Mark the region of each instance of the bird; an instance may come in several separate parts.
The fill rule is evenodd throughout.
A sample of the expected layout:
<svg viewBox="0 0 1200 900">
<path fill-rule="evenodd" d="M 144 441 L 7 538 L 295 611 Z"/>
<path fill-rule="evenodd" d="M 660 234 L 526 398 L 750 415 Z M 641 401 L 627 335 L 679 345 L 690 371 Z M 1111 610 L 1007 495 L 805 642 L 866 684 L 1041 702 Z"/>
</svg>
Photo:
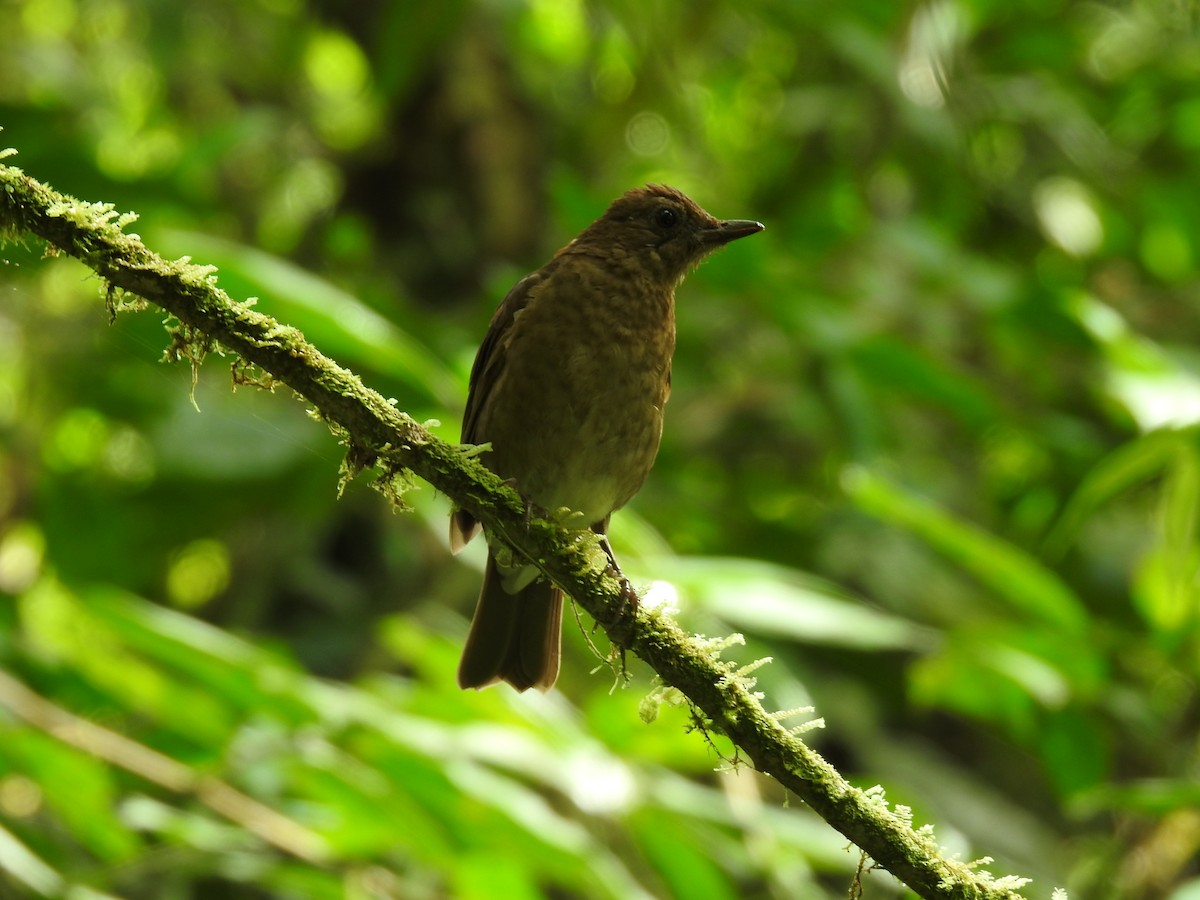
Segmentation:
<svg viewBox="0 0 1200 900">
<path fill-rule="evenodd" d="M 472 366 L 462 428 L 463 445 L 490 445 L 479 456 L 487 467 L 513 485 L 532 509 L 551 512 L 566 507 L 581 514 L 616 566 L 606 536 L 611 514 L 625 505 L 641 488 L 656 458 L 662 433 L 664 408 L 671 390 L 671 365 L 675 342 L 675 290 L 685 276 L 715 249 L 764 229 L 758 220 L 717 220 L 679 190 L 659 183 L 627 191 L 544 265 L 516 283 L 497 307 Z M 482 588 L 457 674 L 459 687 L 480 689 L 504 681 L 521 693 L 532 687 L 547 692 L 557 680 L 560 664 L 562 592 L 529 563 L 490 545 Z M 450 546 L 457 554 L 483 526 L 468 510 L 454 509 L 450 519 Z"/>
</svg>

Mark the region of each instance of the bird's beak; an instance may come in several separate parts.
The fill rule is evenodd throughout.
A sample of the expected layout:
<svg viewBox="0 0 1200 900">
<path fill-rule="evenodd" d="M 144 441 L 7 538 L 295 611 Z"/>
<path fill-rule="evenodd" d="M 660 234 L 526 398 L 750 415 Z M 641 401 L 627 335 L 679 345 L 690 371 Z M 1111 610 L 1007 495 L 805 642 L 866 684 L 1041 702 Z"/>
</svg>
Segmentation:
<svg viewBox="0 0 1200 900">
<path fill-rule="evenodd" d="M 721 246 L 734 240 L 754 234 L 763 230 L 765 226 L 759 222 L 751 220 L 725 220 L 717 223 L 712 227 L 704 229 L 700 233 L 701 243 L 717 246 Z"/>
</svg>

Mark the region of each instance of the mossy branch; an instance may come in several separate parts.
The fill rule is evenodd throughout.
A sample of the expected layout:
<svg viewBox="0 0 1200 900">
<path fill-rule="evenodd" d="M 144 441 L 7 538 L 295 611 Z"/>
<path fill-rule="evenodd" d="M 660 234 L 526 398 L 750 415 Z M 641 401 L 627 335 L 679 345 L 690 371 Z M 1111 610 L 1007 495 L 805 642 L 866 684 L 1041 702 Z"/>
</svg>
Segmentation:
<svg viewBox="0 0 1200 900">
<path fill-rule="evenodd" d="M 138 237 L 123 230 L 135 217 L 116 215 L 110 205 L 81 202 L 61 194 L 12 167 L 0 164 L 0 235 L 13 239 L 34 235 L 84 263 L 106 281 L 111 312 L 127 303 L 126 293 L 161 307 L 178 320 L 169 353 L 197 364 L 206 352 L 219 345 L 264 371 L 272 382 L 285 383 L 305 399 L 348 444 L 347 469 L 351 474 L 373 463 L 383 467 L 385 479 L 410 470 L 467 510 L 544 571 L 600 623 L 616 645 L 633 651 L 693 704 L 711 728 L 725 734 L 759 770 L 772 776 L 867 854 L 924 898 L 1018 899 L 1023 878 L 994 879 L 975 866 L 946 858 L 928 832 L 915 830 L 902 810 L 890 810 L 877 791 L 865 791 L 848 784 L 839 773 L 763 707 L 750 679 L 668 618 L 648 609 L 623 617 L 626 584 L 612 568 L 600 563 L 594 541 L 546 520 L 527 520 L 522 498 L 469 454 L 437 438 L 307 341 L 302 333 L 254 310 L 249 303 L 235 301 L 218 287 L 213 270 L 182 260 L 168 261 L 148 250 Z"/>
</svg>

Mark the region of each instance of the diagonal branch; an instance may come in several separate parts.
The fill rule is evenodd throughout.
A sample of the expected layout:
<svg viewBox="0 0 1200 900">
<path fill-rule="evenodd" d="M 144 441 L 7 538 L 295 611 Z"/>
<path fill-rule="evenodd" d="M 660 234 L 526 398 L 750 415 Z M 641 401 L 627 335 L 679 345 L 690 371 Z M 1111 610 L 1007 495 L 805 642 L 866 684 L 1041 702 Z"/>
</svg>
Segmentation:
<svg viewBox="0 0 1200 900">
<path fill-rule="evenodd" d="M 302 395 L 349 445 L 348 464 L 352 473 L 377 462 L 388 479 L 408 470 L 434 486 L 544 571 L 601 624 L 616 645 L 629 649 L 650 665 L 665 683 L 681 691 L 715 729 L 729 737 L 760 771 L 769 774 L 923 898 L 1019 898 L 1020 878 L 995 879 L 969 865 L 945 858 L 931 835 L 915 831 L 905 816 L 891 812 L 876 794 L 853 787 L 831 766 L 762 707 L 750 681 L 667 618 L 650 609 L 622 617 L 626 585 L 591 539 L 541 519 L 529 520 L 519 495 L 465 452 L 437 438 L 306 341 L 302 333 L 232 299 L 218 287 L 212 271 L 184 260 L 168 261 L 148 250 L 137 236 L 122 231 L 133 217 L 116 217 L 110 205 L 85 203 L 60 194 L 15 168 L 0 164 L 0 234 L 11 239 L 35 234 L 58 250 L 80 259 L 108 283 L 110 310 L 117 308 L 127 293 L 164 308 L 178 320 L 172 351 L 195 362 L 218 343 Z"/>
</svg>

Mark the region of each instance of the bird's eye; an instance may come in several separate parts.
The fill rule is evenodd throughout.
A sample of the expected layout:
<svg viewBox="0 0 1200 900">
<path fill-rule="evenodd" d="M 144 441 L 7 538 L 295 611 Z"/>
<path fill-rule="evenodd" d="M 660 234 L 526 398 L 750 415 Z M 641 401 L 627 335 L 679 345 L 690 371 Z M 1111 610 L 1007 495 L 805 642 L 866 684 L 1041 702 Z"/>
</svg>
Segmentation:
<svg viewBox="0 0 1200 900">
<path fill-rule="evenodd" d="M 657 225 L 662 228 L 667 229 L 673 228 L 677 223 L 679 219 L 678 213 L 673 208 L 667 207 L 661 207 L 654 213 L 654 220 Z"/>
</svg>

